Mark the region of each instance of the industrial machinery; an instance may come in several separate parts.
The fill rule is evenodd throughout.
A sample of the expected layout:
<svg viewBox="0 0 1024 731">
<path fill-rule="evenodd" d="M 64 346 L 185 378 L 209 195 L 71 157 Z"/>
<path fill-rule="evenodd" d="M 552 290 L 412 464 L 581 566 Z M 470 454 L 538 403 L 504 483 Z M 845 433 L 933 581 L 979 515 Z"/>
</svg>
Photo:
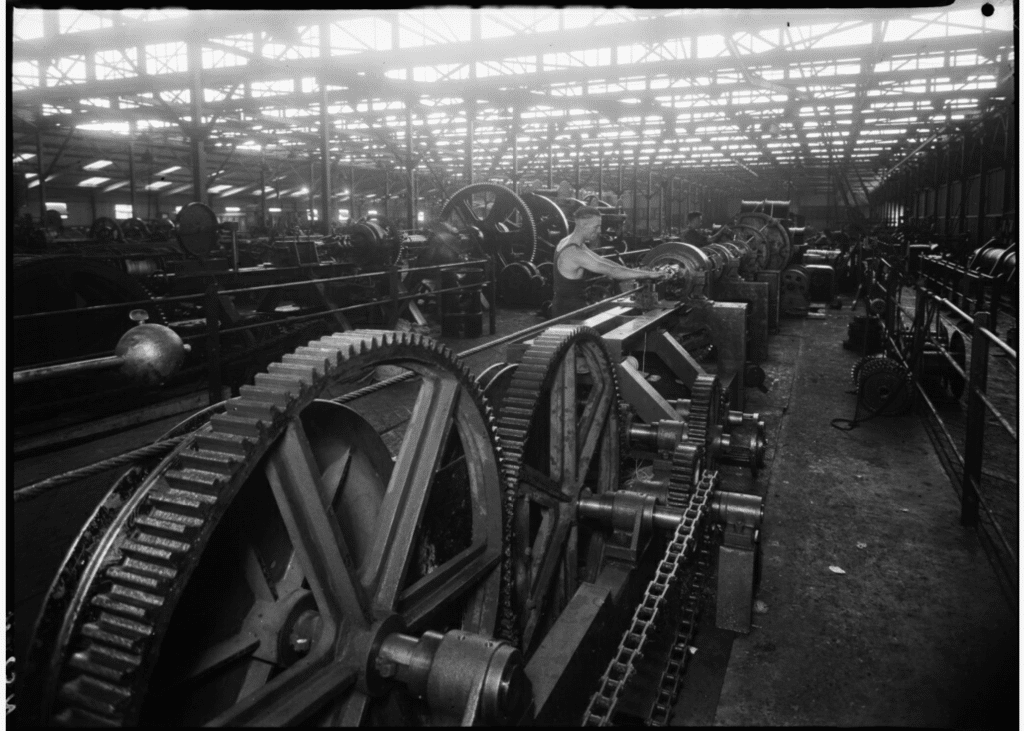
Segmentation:
<svg viewBox="0 0 1024 731">
<path fill-rule="evenodd" d="M 696 365 L 685 399 L 634 395 L 644 378 L 623 380 L 631 338 L 578 324 L 551 326 L 475 379 L 449 350 L 420 335 L 359 329 L 317 339 L 273 364 L 195 432 L 195 418 L 166 436 L 187 435 L 168 457 L 137 467 L 118 480 L 76 541 L 46 599 L 19 682 L 19 722 L 50 725 L 219 724 L 481 724 L 667 721 L 678 688 L 685 654 L 717 552 L 717 619 L 720 627 L 748 632 L 762 499 L 724 490 L 719 465 L 742 462 L 756 471 L 764 456 L 764 428 L 757 416 L 728 410 L 726 394 L 736 378 L 721 379 Z M 415 377 L 346 405 L 327 400 L 332 388 L 382 365 L 399 366 Z M 669 317 L 709 319 L 691 297 L 692 311 L 663 305 L 626 328 L 667 327 Z M 386 441 L 371 423 L 383 403 L 409 409 L 409 422 Z M 738 312 L 743 306 L 708 303 L 703 310 Z M 625 319 L 612 308 L 595 319 Z"/>
</svg>

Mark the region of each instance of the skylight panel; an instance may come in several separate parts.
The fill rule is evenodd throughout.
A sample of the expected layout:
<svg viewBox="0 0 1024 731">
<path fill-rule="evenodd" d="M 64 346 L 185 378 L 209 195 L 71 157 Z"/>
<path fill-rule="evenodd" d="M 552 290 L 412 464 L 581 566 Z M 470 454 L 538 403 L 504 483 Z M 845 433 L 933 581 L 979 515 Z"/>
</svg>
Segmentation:
<svg viewBox="0 0 1024 731">
<path fill-rule="evenodd" d="M 146 185 L 145 187 L 146 190 L 157 191 L 172 185 L 172 183 L 168 181 L 159 181 Z"/>
<path fill-rule="evenodd" d="M 109 160 L 98 160 L 83 166 L 83 169 L 91 171 L 99 170 L 107 167 L 113 164 L 113 162 Z"/>
<path fill-rule="evenodd" d="M 90 177 L 79 182 L 78 187 L 96 187 L 111 180 L 111 178 L 105 177 Z"/>
</svg>

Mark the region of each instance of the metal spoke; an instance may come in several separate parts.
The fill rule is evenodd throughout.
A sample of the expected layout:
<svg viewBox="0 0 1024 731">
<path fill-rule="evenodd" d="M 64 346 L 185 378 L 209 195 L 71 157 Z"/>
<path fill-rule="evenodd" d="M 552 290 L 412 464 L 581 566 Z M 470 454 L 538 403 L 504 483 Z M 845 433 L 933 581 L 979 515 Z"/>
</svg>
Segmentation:
<svg viewBox="0 0 1024 731">
<path fill-rule="evenodd" d="M 485 555 L 488 547 L 486 541 L 480 540 L 455 556 L 403 591 L 399 598 L 401 614 L 411 630 L 415 630 L 440 608 L 466 591 L 475 587 L 479 579 L 494 568 L 500 558 L 499 552 L 491 551 L 489 556 Z"/>
<path fill-rule="evenodd" d="M 236 661 L 244 657 L 251 656 L 260 646 L 260 640 L 248 632 L 244 631 L 232 637 L 216 644 L 206 650 L 186 672 L 181 682 L 195 679 L 225 665 Z"/>
<path fill-rule="evenodd" d="M 609 416 L 609 412 L 612 407 L 612 395 L 613 391 L 609 383 L 602 381 L 599 391 L 595 382 L 596 395 L 592 392 L 580 421 L 579 431 L 584 437 L 578 458 L 573 494 L 578 493 L 587 475 L 590 464 L 598 445 Z M 597 359 L 586 353 L 587 361 L 592 373 L 599 374 Z"/>
<path fill-rule="evenodd" d="M 331 662 L 325 664 L 321 662 L 303 661 L 283 673 L 266 685 L 211 721 L 208 725 L 213 727 L 228 726 L 276 726 L 295 725 L 311 717 L 327 703 L 334 700 L 356 681 L 357 669 L 346 664 Z"/>
<path fill-rule="evenodd" d="M 456 209 L 460 214 L 467 225 L 478 225 L 482 223 L 482 219 L 478 217 L 472 207 L 471 200 L 462 199 L 456 202 Z"/>
<path fill-rule="evenodd" d="M 448 442 L 460 391 L 460 383 L 451 376 L 442 378 L 424 378 L 395 464 L 379 515 L 376 539 L 367 556 L 362 574 L 363 583 L 374 590 L 373 608 L 378 612 L 387 613 L 395 609 L 410 564 L 419 526 L 430 492 L 430 488 Z"/>
<path fill-rule="evenodd" d="M 494 203 L 484 219 L 484 223 L 493 226 L 506 220 L 508 216 L 514 209 L 511 199 L 504 197 L 500 197 L 496 196 Z"/>
<path fill-rule="evenodd" d="M 369 627 L 365 593 L 355 576 L 345 542 L 329 505 L 325 500 L 319 470 L 301 423 L 298 419 L 293 419 L 270 456 L 266 470 L 272 490 L 300 566 L 324 620 L 337 627 L 346 616 L 359 628 Z"/>
</svg>

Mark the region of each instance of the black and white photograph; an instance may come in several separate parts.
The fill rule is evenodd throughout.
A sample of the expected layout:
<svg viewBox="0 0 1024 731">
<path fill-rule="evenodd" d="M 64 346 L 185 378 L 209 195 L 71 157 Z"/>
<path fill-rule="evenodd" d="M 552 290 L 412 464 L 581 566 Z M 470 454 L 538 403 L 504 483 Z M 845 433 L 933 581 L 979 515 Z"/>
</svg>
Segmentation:
<svg viewBox="0 0 1024 731">
<path fill-rule="evenodd" d="M 1015 728 L 1020 726 L 1018 252 L 1019 218 L 1018 3 L 1008 0 L 949 0 L 935 5 L 806 7 L 425 6 L 375 9 L 83 8 L 14 2 L 6 7 L 8 88 L 4 326 L 6 335 L 6 723 L 10 726 L 626 726 Z"/>
</svg>

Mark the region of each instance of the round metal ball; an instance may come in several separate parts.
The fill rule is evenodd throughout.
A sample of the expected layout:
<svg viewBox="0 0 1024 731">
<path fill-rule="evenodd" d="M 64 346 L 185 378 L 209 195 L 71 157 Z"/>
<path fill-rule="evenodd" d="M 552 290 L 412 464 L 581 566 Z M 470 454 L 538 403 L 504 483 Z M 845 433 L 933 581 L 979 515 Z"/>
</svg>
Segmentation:
<svg viewBox="0 0 1024 731">
<path fill-rule="evenodd" d="M 163 325 L 146 323 L 138 325 L 127 331 L 120 339 L 115 349 L 115 355 L 122 357 L 124 361 L 120 372 L 133 381 L 142 384 L 155 385 L 161 383 L 176 372 L 180 367 L 189 348 L 173 330 Z"/>
</svg>

